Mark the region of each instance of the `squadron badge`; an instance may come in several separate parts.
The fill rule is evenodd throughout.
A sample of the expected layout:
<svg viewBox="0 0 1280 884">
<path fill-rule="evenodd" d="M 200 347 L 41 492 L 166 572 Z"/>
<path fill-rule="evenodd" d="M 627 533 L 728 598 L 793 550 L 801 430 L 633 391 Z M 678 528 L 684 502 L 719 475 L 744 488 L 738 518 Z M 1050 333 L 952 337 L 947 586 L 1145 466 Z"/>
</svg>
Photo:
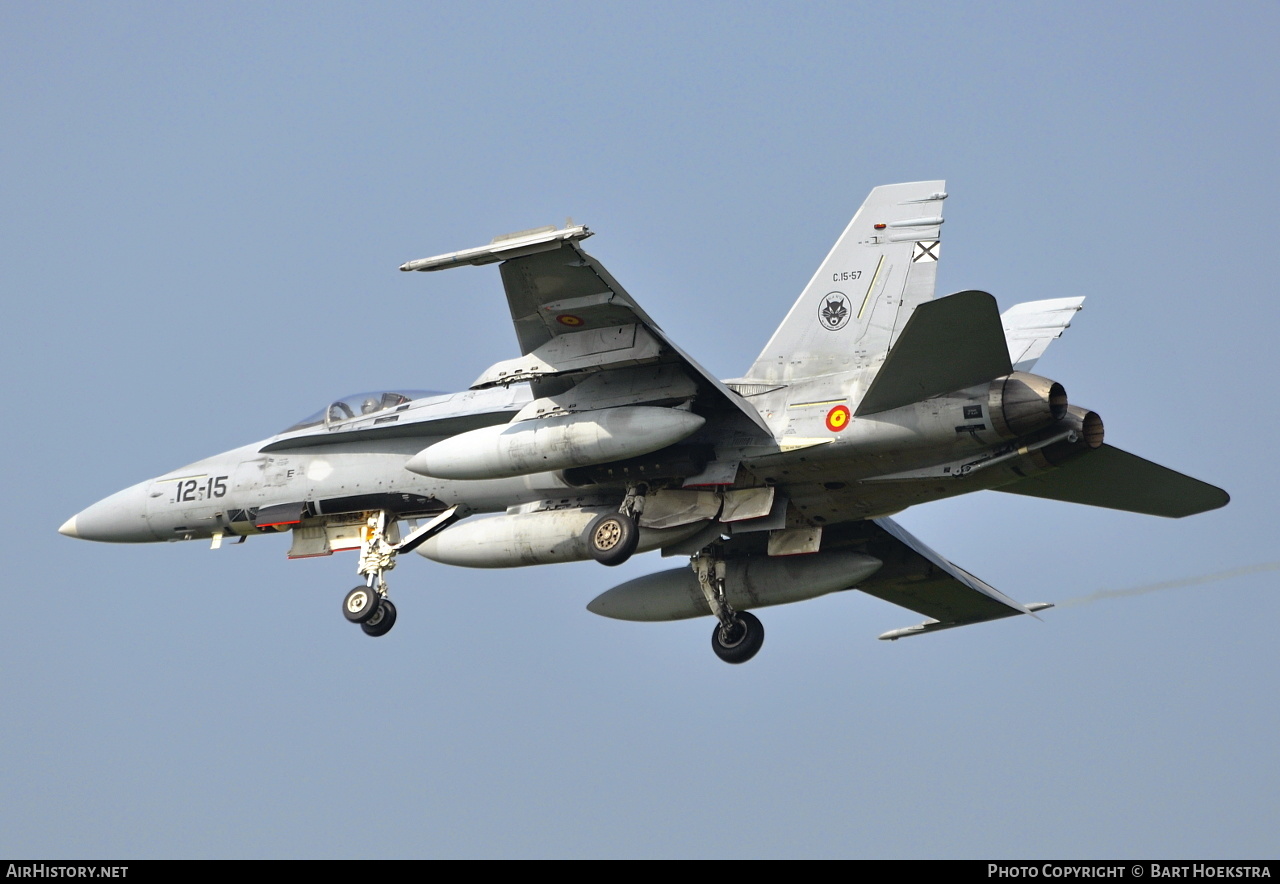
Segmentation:
<svg viewBox="0 0 1280 884">
<path fill-rule="evenodd" d="M 823 297 L 819 311 L 819 319 L 824 328 L 831 331 L 839 330 L 847 324 L 851 315 L 850 303 L 848 297 L 840 292 L 831 292 Z"/>
</svg>

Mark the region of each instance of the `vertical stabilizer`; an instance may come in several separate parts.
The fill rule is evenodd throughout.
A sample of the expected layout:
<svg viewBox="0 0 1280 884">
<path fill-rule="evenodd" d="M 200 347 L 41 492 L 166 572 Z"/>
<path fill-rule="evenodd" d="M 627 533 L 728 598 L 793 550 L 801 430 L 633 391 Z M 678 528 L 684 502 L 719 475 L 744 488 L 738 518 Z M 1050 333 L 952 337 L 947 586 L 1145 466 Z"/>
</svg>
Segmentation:
<svg viewBox="0 0 1280 884">
<path fill-rule="evenodd" d="M 1014 369 L 1018 371 L 1030 371 L 1052 341 L 1060 337 L 1064 330 L 1069 327 L 1074 316 L 1082 307 L 1084 296 L 1020 303 L 1005 311 L 1001 317 L 1010 357 Z"/>
<path fill-rule="evenodd" d="M 747 377 L 764 381 L 783 382 L 878 365 L 918 304 L 933 298 L 937 265 L 945 181 L 927 181 L 876 187 L 853 218 L 751 368 Z"/>
</svg>

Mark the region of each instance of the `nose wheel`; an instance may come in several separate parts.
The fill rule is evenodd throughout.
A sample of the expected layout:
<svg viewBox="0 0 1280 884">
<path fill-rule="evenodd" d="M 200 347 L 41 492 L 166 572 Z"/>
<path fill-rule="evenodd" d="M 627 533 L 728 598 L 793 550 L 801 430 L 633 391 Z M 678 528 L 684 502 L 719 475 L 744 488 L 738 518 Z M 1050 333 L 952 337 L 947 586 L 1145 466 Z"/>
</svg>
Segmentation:
<svg viewBox="0 0 1280 884">
<path fill-rule="evenodd" d="M 391 600 L 368 586 L 356 586 L 345 596 L 343 603 L 343 615 L 350 622 L 359 624 L 366 635 L 377 637 L 384 635 L 392 628 L 396 620 L 396 609 Z"/>
<path fill-rule="evenodd" d="M 367 622 L 377 614 L 382 599 L 377 591 L 364 585 L 353 588 L 343 600 L 343 615 L 350 622 L 362 624 Z"/>
<path fill-rule="evenodd" d="M 370 619 L 361 624 L 362 632 L 372 637 L 379 637 L 389 632 L 396 622 L 397 613 L 394 605 L 389 598 L 382 598 L 379 603 L 375 612 Z"/>
</svg>

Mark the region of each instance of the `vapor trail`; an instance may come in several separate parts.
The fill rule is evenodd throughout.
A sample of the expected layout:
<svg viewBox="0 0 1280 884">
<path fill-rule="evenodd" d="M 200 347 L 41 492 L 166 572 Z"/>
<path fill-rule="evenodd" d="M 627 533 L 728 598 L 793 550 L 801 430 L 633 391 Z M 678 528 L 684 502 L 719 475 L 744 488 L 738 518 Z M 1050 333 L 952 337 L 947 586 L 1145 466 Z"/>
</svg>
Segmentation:
<svg viewBox="0 0 1280 884">
<path fill-rule="evenodd" d="M 1183 579 L 1167 581 L 1122 590 L 1102 590 L 1083 596 L 1072 598 L 1058 603 L 1058 607 L 1078 606 L 1102 600 L 1135 596 L 1168 589 L 1201 585 L 1266 571 L 1280 570 L 1280 561 L 1247 566 L 1225 571 Z"/>
</svg>

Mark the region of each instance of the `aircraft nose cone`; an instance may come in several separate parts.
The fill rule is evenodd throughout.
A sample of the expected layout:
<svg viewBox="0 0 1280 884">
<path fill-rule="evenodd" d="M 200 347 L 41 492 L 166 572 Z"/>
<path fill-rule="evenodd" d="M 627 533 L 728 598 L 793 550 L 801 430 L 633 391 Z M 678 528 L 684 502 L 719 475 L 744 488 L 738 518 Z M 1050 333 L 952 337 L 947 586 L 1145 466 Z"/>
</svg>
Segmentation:
<svg viewBox="0 0 1280 884">
<path fill-rule="evenodd" d="M 58 529 L 61 534 L 75 538 L 105 542 L 151 542 L 159 539 L 151 530 L 147 520 L 148 481 L 129 487 L 93 504 L 71 518 Z"/>
</svg>

